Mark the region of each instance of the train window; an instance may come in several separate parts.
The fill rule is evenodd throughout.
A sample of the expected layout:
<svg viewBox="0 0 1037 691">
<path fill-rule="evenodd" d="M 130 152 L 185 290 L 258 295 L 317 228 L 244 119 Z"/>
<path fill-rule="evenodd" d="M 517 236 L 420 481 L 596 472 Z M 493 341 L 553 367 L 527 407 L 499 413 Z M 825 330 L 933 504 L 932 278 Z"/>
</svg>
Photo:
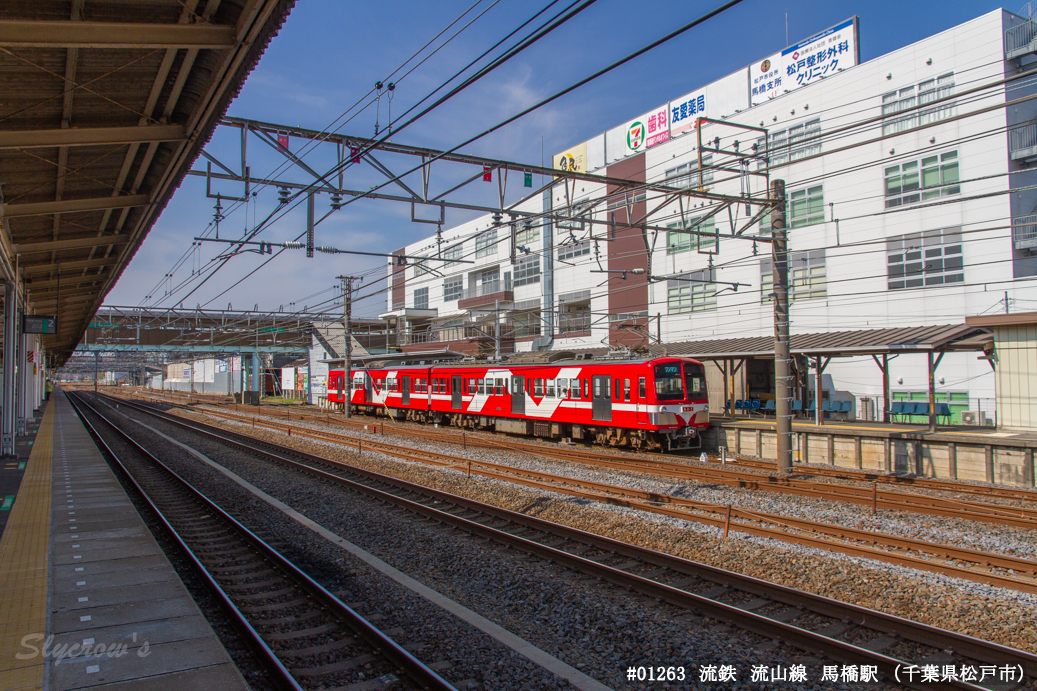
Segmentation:
<svg viewBox="0 0 1037 691">
<path fill-rule="evenodd" d="M 631 400 L 631 384 L 630 379 L 624 379 L 624 400 L 629 401 Z"/>
<path fill-rule="evenodd" d="M 679 362 L 656 365 L 653 370 L 655 382 L 657 400 L 684 400 L 683 384 L 681 374 L 681 367 Z"/>
<path fill-rule="evenodd" d="M 555 395 L 555 381 L 552 379 L 546 379 L 546 386 L 544 394 L 547 397 L 553 398 Z"/>
<path fill-rule="evenodd" d="M 560 377 L 557 381 L 557 398 L 564 399 L 568 397 L 568 380 Z"/>
<path fill-rule="evenodd" d="M 485 380 L 479 377 L 476 381 L 477 393 L 482 396 L 485 392 L 484 384 Z"/>
<path fill-rule="evenodd" d="M 622 395 L 621 382 L 620 378 L 615 378 L 615 394 L 616 400 L 622 400 Z"/>
<path fill-rule="evenodd" d="M 494 393 L 497 395 L 505 395 L 505 389 L 504 380 L 501 378 L 497 378 L 493 381 L 495 382 Z"/>
<path fill-rule="evenodd" d="M 684 368 L 685 390 L 688 399 L 697 398 L 703 398 L 707 396 L 704 366 L 690 363 L 685 363 Z"/>
<path fill-rule="evenodd" d="M 544 394 L 544 379 L 534 379 L 534 388 L 533 395 L 537 397 L 542 397 Z"/>
<path fill-rule="evenodd" d="M 646 377 L 640 377 L 638 381 L 640 382 L 638 387 L 639 391 L 639 399 L 646 399 Z"/>
</svg>

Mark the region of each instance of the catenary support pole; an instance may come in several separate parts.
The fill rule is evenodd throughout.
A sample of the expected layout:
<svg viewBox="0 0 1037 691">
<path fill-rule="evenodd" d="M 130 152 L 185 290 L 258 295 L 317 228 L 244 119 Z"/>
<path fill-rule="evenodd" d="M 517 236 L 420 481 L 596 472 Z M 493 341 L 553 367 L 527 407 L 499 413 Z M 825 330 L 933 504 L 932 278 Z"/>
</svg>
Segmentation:
<svg viewBox="0 0 1037 691">
<path fill-rule="evenodd" d="M 342 282 L 342 286 L 344 303 L 343 307 L 344 313 L 344 365 L 343 386 L 344 414 L 346 418 L 351 418 L 352 376 L 352 347 L 351 318 L 353 282 L 362 279 L 352 276 L 338 276 Z"/>
<path fill-rule="evenodd" d="M 3 387 L 0 413 L 2 413 L 2 443 L 0 443 L 0 455 L 11 456 L 15 454 L 15 411 L 16 401 L 15 397 L 16 332 L 17 313 L 16 304 L 16 287 L 14 282 L 5 282 L 4 307 Z"/>
<path fill-rule="evenodd" d="M 790 350 L 789 336 L 790 330 L 788 300 L 788 264 L 785 193 L 785 182 L 781 179 L 772 181 L 770 198 L 780 201 L 772 210 L 772 266 L 775 376 L 777 471 L 783 473 L 792 471 L 791 421 Z"/>
</svg>

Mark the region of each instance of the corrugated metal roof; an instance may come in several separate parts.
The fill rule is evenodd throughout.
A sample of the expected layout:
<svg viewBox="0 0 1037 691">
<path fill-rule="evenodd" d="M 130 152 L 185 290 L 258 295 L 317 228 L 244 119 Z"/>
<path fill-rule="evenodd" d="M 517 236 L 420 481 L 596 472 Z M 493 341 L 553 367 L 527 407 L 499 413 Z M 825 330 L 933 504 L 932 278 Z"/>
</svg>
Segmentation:
<svg viewBox="0 0 1037 691">
<path fill-rule="evenodd" d="M 849 356 L 856 355 L 965 350 L 981 351 L 988 340 L 989 329 L 964 324 L 944 325 L 794 334 L 790 338 L 790 350 L 793 355 Z M 715 339 L 669 343 L 664 346 L 652 345 L 650 350 L 654 357 L 662 354 L 686 356 L 703 360 L 772 357 L 774 349 L 774 336 L 762 336 L 722 339 Z M 600 348 L 589 351 L 601 358 L 608 350 Z"/>
</svg>

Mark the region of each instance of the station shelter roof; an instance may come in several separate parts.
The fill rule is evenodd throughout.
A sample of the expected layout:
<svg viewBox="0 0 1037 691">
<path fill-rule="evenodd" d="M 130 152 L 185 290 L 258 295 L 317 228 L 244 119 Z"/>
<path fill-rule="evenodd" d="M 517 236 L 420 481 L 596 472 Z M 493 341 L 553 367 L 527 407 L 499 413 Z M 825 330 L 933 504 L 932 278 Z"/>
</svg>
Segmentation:
<svg viewBox="0 0 1037 691">
<path fill-rule="evenodd" d="M 983 351 L 989 349 L 992 339 L 989 328 L 967 324 L 959 324 L 794 334 L 790 338 L 790 351 L 792 355 L 836 357 L 909 353 L 964 351 Z M 774 336 L 760 336 L 675 342 L 663 345 L 653 344 L 648 348 L 652 356 L 679 355 L 704 360 L 716 360 L 760 358 L 774 358 Z M 588 351 L 599 358 L 608 351 L 601 348 Z"/>
<path fill-rule="evenodd" d="M 56 366 L 68 359 L 93 316 L 137 250 L 293 6 L 295 0 L 120 0 L 116 2 L 86 2 L 82 0 L 4 0 L 0 5 L 0 161 L 0 276 L 17 284 L 27 313 L 58 316 L 57 333 L 42 338 Z"/>
</svg>

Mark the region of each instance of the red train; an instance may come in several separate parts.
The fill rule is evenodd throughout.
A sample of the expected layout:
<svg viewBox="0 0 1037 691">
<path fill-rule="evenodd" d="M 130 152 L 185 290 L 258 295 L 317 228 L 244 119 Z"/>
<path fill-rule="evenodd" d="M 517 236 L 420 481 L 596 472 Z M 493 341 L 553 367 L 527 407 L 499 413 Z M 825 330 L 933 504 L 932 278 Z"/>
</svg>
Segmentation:
<svg viewBox="0 0 1037 691">
<path fill-rule="evenodd" d="M 606 445 L 668 450 L 691 449 L 701 446 L 700 430 L 709 427 L 708 398 L 703 363 L 687 358 L 664 357 L 638 361 L 608 362 L 582 361 L 558 362 L 545 365 L 505 365 L 469 364 L 375 368 L 353 371 L 352 405 L 355 412 L 418 422 L 447 424 L 459 427 L 557 439 L 565 437 Z M 344 370 L 331 370 L 329 377 L 329 402 L 344 403 Z"/>
</svg>

